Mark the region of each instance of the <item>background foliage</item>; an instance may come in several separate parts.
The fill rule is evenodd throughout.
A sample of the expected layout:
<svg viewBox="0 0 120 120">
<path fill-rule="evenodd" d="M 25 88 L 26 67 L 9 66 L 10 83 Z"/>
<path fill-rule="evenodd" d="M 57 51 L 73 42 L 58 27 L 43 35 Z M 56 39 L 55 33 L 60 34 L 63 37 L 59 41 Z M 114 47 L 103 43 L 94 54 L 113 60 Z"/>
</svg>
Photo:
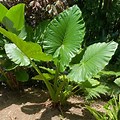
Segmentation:
<svg viewBox="0 0 120 120">
<path fill-rule="evenodd" d="M 37 2 L 34 0 L 7 0 L 3 1 L 0 1 L 8 8 L 10 8 L 15 5 L 21 2 L 25 3 L 26 4 L 25 15 L 26 23 L 30 24 L 26 26 L 27 38 L 24 40 L 29 41 L 31 37 L 32 38 L 31 42 L 36 42 L 41 44 L 41 39 L 39 33 L 41 30 L 41 35 L 44 30 L 44 24 L 48 25 L 49 21 L 47 22 L 43 21 L 47 19 L 51 19 L 66 9 L 74 4 L 78 4 L 82 12 L 83 17 L 85 22 L 86 32 L 85 34 L 83 46 L 86 47 L 94 43 L 99 42 L 103 42 L 113 41 L 113 40 L 119 43 L 120 41 L 120 0 L 38 0 Z M 102 72 L 100 75 L 99 81 L 105 85 L 109 86 L 111 89 L 111 87 L 116 88 L 116 87 L 113 86 L 112 86 L 117 77 L 119 80 L 119 76 L 116 76 L 116 73 L 112 73 L 112 75 L 109 71 L 108 73 Z M 118 48 L 110 63 L 106 68 L 106 70 L 114 70 L 115 72 L 120 70 L 120 49 L 118 45 Z M 6 41 L 1 42 L 0 40 L 0 52 L 5 53 L 3 47 Z M 43 30 L 39 28 L 43 25 Z M 96 90 L 94 86 L 94 92 L 98 90 Z M 1 34 L 1 38 L 3 38 L 4 40 L 4 38 Z M 117 84 L 117 89 L 120 86 L 118 85 Z M 89 86 L 87 90 L 85 91 L 89 91 Z M 106 80 L 106 83 L 102 82 Z M 4 57 L 7 59 L 5 55 Z M 96 88 L 96 89 L 100 88 L 98 87 Z M 51 65 L 52 64 L 48 65 L 51 66 Z"/>
</svg>

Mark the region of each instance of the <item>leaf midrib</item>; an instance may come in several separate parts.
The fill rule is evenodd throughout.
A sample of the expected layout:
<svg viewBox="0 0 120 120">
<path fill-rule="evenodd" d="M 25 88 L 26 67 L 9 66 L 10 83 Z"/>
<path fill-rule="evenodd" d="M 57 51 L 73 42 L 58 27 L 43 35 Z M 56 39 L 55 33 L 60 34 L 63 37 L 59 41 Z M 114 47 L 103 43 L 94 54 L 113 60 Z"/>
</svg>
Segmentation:
<svg viewBox="0 0 120 120">
<path fill-rule="evenodd" d="M 81 65 L 84 63 L 85 64 L 91 60 L 92 58 L 93 60 L 93 57 L 97 55 L 97 53 L 101 53 L 103 51 L 104 51 L 105 48 L 110 44 L 107 44 L 107 46 L 104 46 L 104 49 L 102 47 L 101 49 L 100 48 L 98 52 L 91 56 L 88 60 L 84 61 L 85 60 L 81 61 L 82 64 Z M 101 50 L 102 49 L 102 51 Z"/>
</svg>

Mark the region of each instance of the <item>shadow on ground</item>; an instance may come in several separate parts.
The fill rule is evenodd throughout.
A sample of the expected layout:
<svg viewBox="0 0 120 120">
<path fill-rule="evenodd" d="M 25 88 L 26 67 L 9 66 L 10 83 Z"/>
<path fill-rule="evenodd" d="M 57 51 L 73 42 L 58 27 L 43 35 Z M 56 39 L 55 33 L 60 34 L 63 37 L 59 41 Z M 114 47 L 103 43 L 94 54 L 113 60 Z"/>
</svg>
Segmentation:
<svg viewBox="0 0 120 120">
<path fill-rule="evenodd" d="M 45 102 L 49 97 L 48 93 L 46 91 L 35 88 L 27 88 L 23 91 L 12 90 L 8 88 L 1 86 L 0 87 L 0 110 L 1 110 L 13 104 L 15 104 L 19 105 L 24 104 L 28 102 L 33 103 L 38 103 Z"/>
<path fill-rule="evenodd" d="M 9 120 L 9 115 L 12 119 L 16 118 L 16 120 L 38 120 L 95 120 L 91 114 L 85 108 L 84 104 L 84 100 L 79 97 L 81 99 L 76 98 L 75 96 L 70 98 L 68 101 L 68 103 L 64 106 L 60 108 L 53 108 L 49 99 L 49 96 L 47 92 L 42 90 L 38 88 L 28 88 L 24 89 L 24 92 L 14 91 L 11 90 L 7 88 L 0 87 L 0 120 L 5 120 Z M 5 118 L 6 116 L 6 119 Z"/>
</svg>

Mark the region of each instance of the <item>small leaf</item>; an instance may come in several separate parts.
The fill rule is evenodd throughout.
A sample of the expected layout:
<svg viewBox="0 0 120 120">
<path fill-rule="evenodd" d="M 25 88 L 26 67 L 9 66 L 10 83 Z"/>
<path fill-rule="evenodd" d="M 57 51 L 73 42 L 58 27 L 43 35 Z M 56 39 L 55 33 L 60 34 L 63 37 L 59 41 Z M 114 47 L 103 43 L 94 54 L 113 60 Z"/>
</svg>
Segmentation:
<svg viewBox="0 0 120 120">
<path fill-rule="evenodd" d="M 87 80 L 83 82 L 82 81 L 80 85 L 84 88 L 92 88 L 100 84 L 100 82 L 94 79 L 89 79 Z"/>
<path fill-rule="evenodd" d="M 22 38 L 23 40 L 27 37 L 27 33 L 25 29 L 25 27 L 19 32 L 18 37 Z"/>
<path fill-rule="evenodd" d="M 51 80 L 55 77 L 52 75 L 47 73 L 43 73 L 44 78 L 43 77 L 39 75 L 37 75 L 34 77 L 31 78 L 34 80 L 44 80 L 45 77 L 45 79 L 50 80 Z"/>
<path fill-rule="evenodd" d="M 47 73 L 43 73 L 43 76 L 48 80 L 52 80 L 54 77 L 55 76 Z"/>
<path fill-rule="evenodd" d="M 44 70 L 45 70 L 51 74 L 55 74 L 55 70 L 53 69 L 48 68 L 41 66 L 38 67 Z"/>
<path fill-rule="evenodd" d="M 98 74 L 103 75 L 101 74 L 109 76 L 115 75 L 116 77 L 120 76 L 120 72 L 110 71 L 103 71 L 103 70 Z"/>
<path fill-rule="evenodd" d="M 26 55 L 22 52 L 21 51 L 15 44 L 9 43 L 11 44 L 5 44 L 5 49 L 6 53 L 9 58 L 10 59 L 17 64 L 21 66 L 28 66 L 30 63 L 29 59 L 26 57 Z"/>
<path fill-rule="evenodd" d="M 0 15 L 0 22 L 2 22 L 2 20 L 8 11 L 8 10 L 5 6 L 0 3 L 0 12 L 1 10 Z"/>
<path fill-rule="evenodd" d="M 44 78 L 42 76 L 38 75 L 35 76 L 31 78 L 34 80 L 44 80 Z"/>
<path fill-rule="evenodd" d="M 29 77 L 28 73 L 24 70 L 19 70 L 15 72 L 16 78 L 18 81 L 24 82 L 28 81 Z"/>
<path fill-rule="evenodd" d="M 89 79 L 87 80 L 91 83 L 92 87 L 99 85 L 101 83 L 97 80 L 93 79 Z"/>
<path fill-rule="evenodd" d="M 17 65 L 13 62 L 8 59 L 4 60 L 3 64 L 0 66 L 3 66 L 6 71 L 10 71 L 15 69 L 18 65 Z M 1 60 L 0 59 L 0 61 L 1 61 Z"/>
<path fill-rule="evenodd" d="M 120 78 L 116 78 L 118 79 L 115 79 L 114 83 L 118 85 L 120 88 Z"/>
</svg>

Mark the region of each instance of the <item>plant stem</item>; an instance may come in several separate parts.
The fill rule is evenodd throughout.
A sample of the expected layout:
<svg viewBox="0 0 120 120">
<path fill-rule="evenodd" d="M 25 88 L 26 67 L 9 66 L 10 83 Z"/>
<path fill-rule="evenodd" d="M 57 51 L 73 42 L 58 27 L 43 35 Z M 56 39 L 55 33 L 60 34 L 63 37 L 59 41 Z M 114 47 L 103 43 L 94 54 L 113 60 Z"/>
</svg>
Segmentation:
<svg viewBox="0 0 120 120">
<path fill-rule="evenodd" d="M 13 89 L 8 78 L 5 73 L 3 69 L 0 67 L 0 73 L 5 77 L 7 84 L 11 87 L 9 88 Z"/>
<path fill-rule="evenodd" d="M 52 100 L 54 101 L 55 99 L 54 95 L 55 95 L 54 89 L 52 87 L 50 83 L 43 75 L 39 69 L 34 62 L 30 60 L 33 67 L 43 79 L 43 80 L 45 83 L 48 89 Z"/>
<path fill-rule="evenodd" d="M 79 88 L 79 85 L 75 85 L 77 86 L 73 87 L 72 91 L 74 91 L 78 86 Z"/>
<path fill-rule="evenodd" d="M 59 64 L 57 64 L 55 76 L 54 81 L 54 90 L 57 90 L 57 82 L 59 74 Z"/>
<path fill-rule="evenodd" d="M 74 92 L 72 93 L 74 94 L 78 92 L 81 88 L 80 88 Z"/>
</svg>

